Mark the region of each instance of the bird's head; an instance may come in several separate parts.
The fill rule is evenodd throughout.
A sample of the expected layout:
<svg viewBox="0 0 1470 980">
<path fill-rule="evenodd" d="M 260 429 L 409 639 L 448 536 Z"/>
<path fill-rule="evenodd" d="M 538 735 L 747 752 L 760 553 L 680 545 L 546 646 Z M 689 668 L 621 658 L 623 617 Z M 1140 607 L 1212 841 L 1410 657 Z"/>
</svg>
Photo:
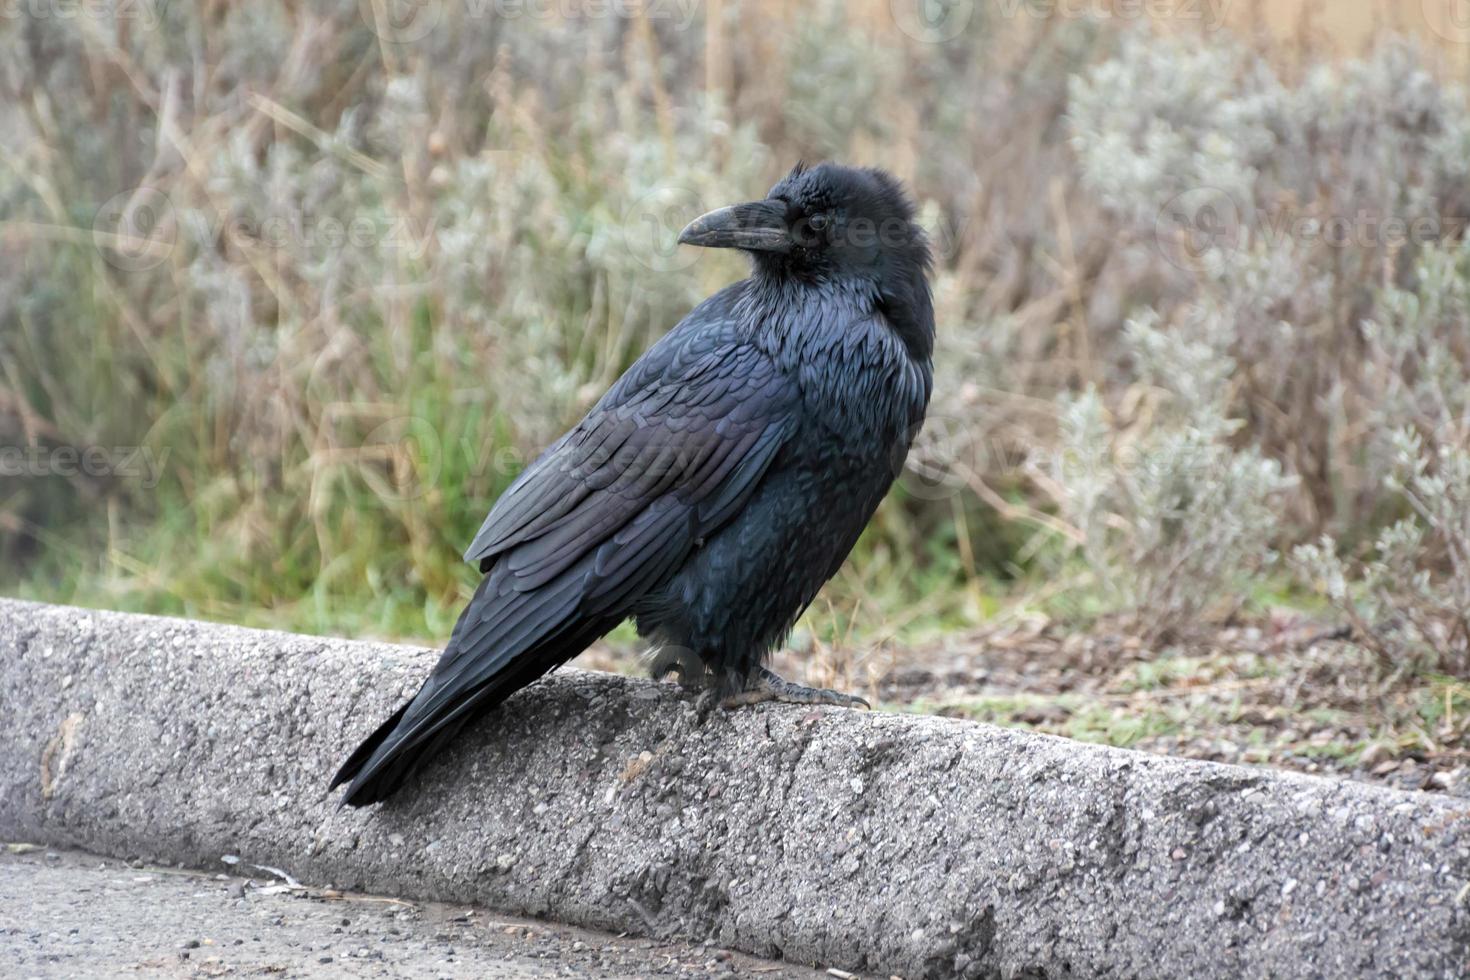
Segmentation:
<svg viewBox="0 0 1470 980">
<path fill-rule="evenodd" d="M 904 278 L 926 275 L 931 261 L 926 235 L 915 220 L 915 208 L 898 180 L 882 170 L 824 163 L 808 168 L 800 164 L 774 186 L 764 200 L 734 205 L 705 214 L 688 225 L 678 238 L 681 243 L 707 247 L 736 248 L 749 253 L 760 271 L 819 281 L 849 277 L 880 281 L 891 276 Z"/>
<path fill-rule="evenodd" d="M 915 220 L 915 207 L 897 179 L 883 170 L 824 163 L 808 168 L 799 164 L 772 188 L 765 199 L 719 209 L 695 219 L 680 233 L 679 242 L 698 246 L 741 249 L 751 256 L 758 274 L 814 284 L 846 282 L 870 287 L 885 312 L 905 334 L 932 332 L 932 313 L 927 282 L 931 259 L 927 236 Z M 928 347 L 927 338 L 905 336 L 912 346 Z"/>
</svg>

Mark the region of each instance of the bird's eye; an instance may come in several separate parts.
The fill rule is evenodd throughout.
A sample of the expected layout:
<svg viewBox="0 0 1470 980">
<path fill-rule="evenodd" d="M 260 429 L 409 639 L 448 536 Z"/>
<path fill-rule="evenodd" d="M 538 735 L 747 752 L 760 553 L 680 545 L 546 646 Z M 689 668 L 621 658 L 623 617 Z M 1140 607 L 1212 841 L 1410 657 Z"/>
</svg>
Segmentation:
<svg viewBox="0 0 1470 980">
<path fill-rule="evenodd" d="M 823 213 L 818 213 L 810 216 L 808 220 L 809 227 L 814 231 L 821 231 L 828 225 L 828 216 Z"/>
</svg>

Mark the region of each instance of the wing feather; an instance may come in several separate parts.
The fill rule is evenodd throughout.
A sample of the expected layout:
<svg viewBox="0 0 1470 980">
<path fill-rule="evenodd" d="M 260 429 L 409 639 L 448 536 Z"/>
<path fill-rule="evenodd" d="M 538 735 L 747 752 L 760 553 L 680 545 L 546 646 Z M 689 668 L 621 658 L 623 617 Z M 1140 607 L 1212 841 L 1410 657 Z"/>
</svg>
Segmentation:
<svg viewBox="0 0 1470 980">
<path fill-rule="evenodd" d="M 650 599 L 706 537 L 728 522 L 753 493 L 794 432 L 800 395 L 795 383 L 764 353 L 743 340 L 735 309 L 742 283 L 711 298 L 640 358 L 573 430 L 552 445 L 498 499 L 464 556 L 487 574 L 458 621 L 446 650 L 418 695 L 386 728 L 374 734 L 337 774 L 337 782 L 352 781 L 345 799 L 358 804 L 383 798 L 470 718 L 571 657 Z"/>
</svg>

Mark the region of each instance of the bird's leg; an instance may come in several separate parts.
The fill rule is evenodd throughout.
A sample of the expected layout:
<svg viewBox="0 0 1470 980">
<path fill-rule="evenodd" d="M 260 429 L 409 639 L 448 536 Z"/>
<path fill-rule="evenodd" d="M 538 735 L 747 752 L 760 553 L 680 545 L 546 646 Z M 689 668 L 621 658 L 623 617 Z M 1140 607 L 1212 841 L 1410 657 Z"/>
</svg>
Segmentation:
<svg viewBox="0 0 1470 980">
<path fill-rule="evenodd" d="M 786 680 L 765 667 L 758 667 L 745 689 L 724 699 L 721 705 L 727 709 L 770 701 L 798 704 L 825 705 L 870 709 L 870 705 L 864 698 L 832 690 L 805 686 Z"/>
</svg>

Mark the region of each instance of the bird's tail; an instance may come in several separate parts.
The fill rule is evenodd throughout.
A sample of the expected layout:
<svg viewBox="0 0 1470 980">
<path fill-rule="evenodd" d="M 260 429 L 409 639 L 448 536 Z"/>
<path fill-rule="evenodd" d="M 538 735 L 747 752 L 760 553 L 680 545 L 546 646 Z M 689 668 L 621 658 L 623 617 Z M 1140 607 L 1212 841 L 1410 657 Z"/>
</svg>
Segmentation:
<svg viewBox="0 0 1470 980">
<path fill-rule="evenodd" d="M 330 788 L 334 789 L 343 783 L 353 779 L 362 771 L 370 759 L 398 727 L 413 702 L 406 702 L 356 748 L 335 774 Z M 344 805 L 349 800 L 343 799 Z"/>
<path fill-rule="evenodd" d="M 468 714 L 440 728 L 426 740 L 411 740 L 398 733 L 414 702 L 410 701 L 401 707 L 357 748 L 334 776 L 331 788 L 349 783 L 340 805 L 359 807 L 382 801 L 398 790 L 408 778 L 447 744 L 472 717 Z M 482 710 L 494 706 L 486 704 Z"/>
<path fill-rule="evenodd" d="M 546 627 L 529 633 L 517 630 L 513 619 L 507 631 L 490 625 L 502 620 L 504 602 L 516 601 L 510 590 L 495 590 L 487 577 L 465 610 L 440 661 L 414 698 L 397 710 L 353 752 L 332 779 L 331 788 L 348 783 L 341 805 L 359 807 L 385 800 L 444 747 L 470 722 L 496 706 L 511 695 L 582 651 L 613 624 L 564 619 L 547 621 Z"/>
<path fill-rule="evenodd" d="M 359 745 L 333 777 L 331 788 L 348 783 L 341 805 L 360 807 L 379 802 L 391 796 L 415 773 L 459 734 L 463 727 L 580 650 L 557 657 L 553 650 L 531 651 L 479 685 L 435 709 L 424 710 L 428 696 L 437 691 L 432 677 L 414 698 L 402 706 Z"/>
</svg>

